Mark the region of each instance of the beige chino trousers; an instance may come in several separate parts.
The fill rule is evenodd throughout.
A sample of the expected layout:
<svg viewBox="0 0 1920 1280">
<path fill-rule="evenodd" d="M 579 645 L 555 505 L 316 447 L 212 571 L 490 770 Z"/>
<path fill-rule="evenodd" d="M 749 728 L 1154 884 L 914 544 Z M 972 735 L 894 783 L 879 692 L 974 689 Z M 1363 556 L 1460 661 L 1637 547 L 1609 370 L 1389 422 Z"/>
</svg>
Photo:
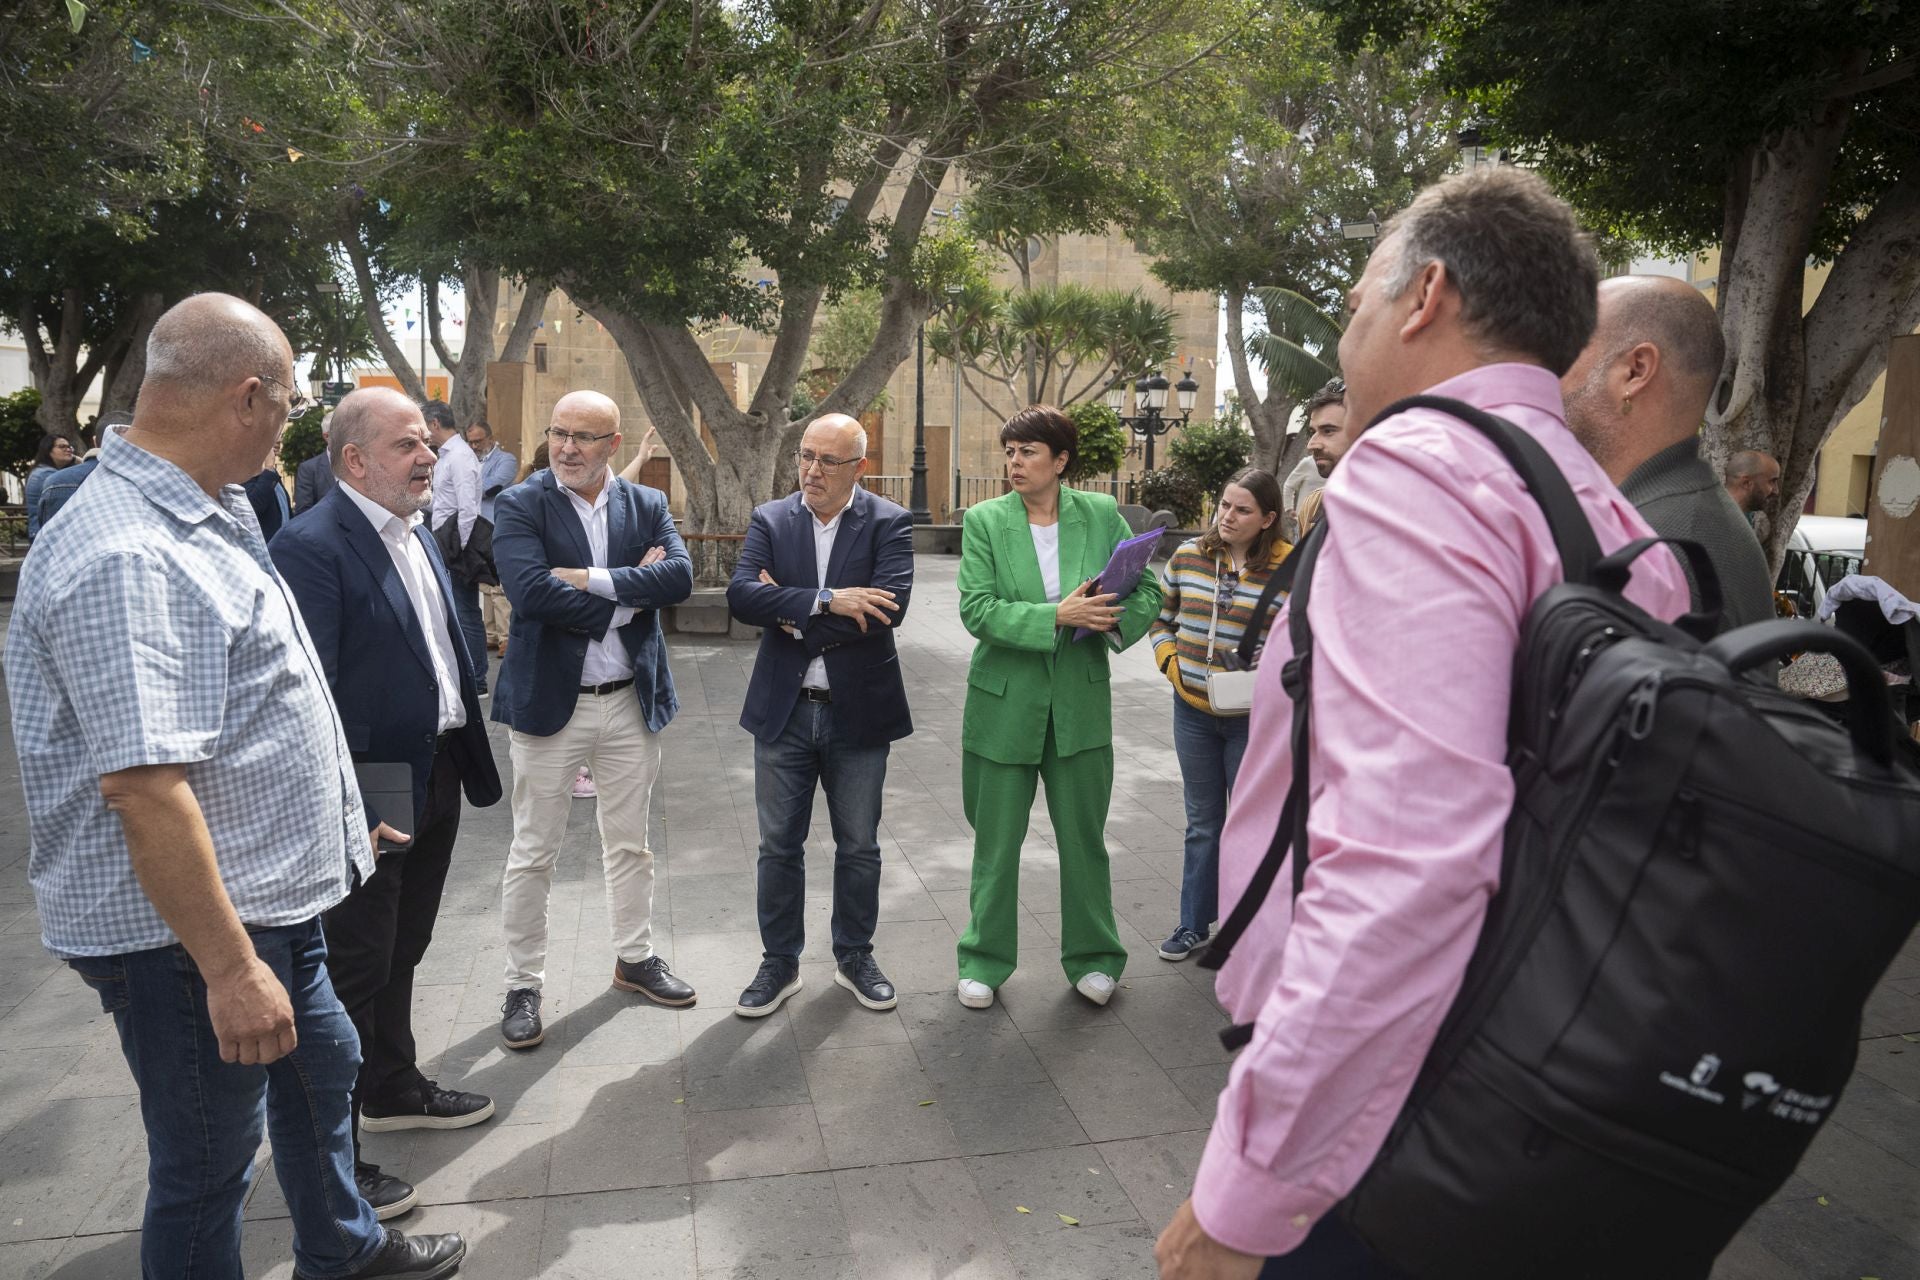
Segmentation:
<svg viewBox="0 0 1920 1280">
<path fill-rule="evenodd" d="M 545 737 L 510 731 L 514 833 L 503 881 L 502 917 L 507 947 L 506 988 L 542 988 L 548 944 L 548 911 L 551 882 L 568 823 L 574 779 L 582 766 L 590 766 L 598 793 L 597 808 L 613 948 L 620 959 L 632 965 L 652 956 L 651 910 L 655 874 L 653 853 L 646 845 L 651 791 L 661 763 L 660 738 L 647 727 L 632 687 L 601 695 L 581 693 L 573 716 L 559 732 Z"/>
</svg>

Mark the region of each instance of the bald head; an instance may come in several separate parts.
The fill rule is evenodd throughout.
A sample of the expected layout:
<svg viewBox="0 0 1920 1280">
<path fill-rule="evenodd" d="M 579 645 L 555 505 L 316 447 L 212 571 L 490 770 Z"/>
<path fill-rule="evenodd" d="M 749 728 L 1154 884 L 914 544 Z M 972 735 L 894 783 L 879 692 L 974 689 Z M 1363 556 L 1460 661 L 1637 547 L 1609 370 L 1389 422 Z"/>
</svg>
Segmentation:
<svg viewBox="0 0 1920 1280">
<path fill-rule="evenodd" d="M 201 293 L 185 299 L 166 312 L 156 324 L 147 342 L 147 363 L 141 396 L 151 386 L 162 394 L 217 395 L 252 377 L 273 381 L 282 400 L 292 394 L 292 353 L 286 338 L 271 318 L 241 299 L 221 293 Z"/>
<path fill-rule="evenodd" d="M 820 520 L 829 520 L 849 502 L 860 477 L 867 469 L 867 434 L 859 422 L 848 415 L 833 413 L 819 416 L 808 425 L 803 435 L 797 461 L 797 476 L 805 502 Z"/>
<path fill-rule="evenodd" d="M 561 484 L 593 501 L 610 474 L 609 461 L 621 443 L 619 406 L 609 397 L 596 391 L 582 390 L 564 395 L 555 406 L 548 435 L 550 469 Z"/>
<path fill-rule="evenodd" d="M 1781 471 L 1780 463 L 1770 454 L 1757 450 L 1745 450 L 1733 454 L 1728 461 L 1725 478 L 1726 490 L 1743 512 L 1752 513 L 1769 509 L 1779 494 Z"/>
<path fill-rule="evenodd" d="M 1690 283 L 1670 277 L 1628 276 L 1604 280 L 1599 287 L 1597 324 L 1591 340 L 1562 381 L 1569 426 L 1617 484 L 1649 458 L 1697 434 L 1724 360 L 1724 341 L 1714 307 Z"/>
<path fill-rule="evenodd" d="M 331 466 L 338 480 L 392 514 L 403 519 L 428 508 L 432 503 L 431 480 L 436 458 L 421 407 L 399 391 L 389 388 L 364 388 L 346 395 L 335 411 L 328 448 Z"/>
<path fill-rule="evenodd" d="M 342 399 L 329 419 L 328 448 L 330 467 L 336 476 L 343 475 L 342 454 L 349 444 L 365 450 L 375 434 L 395 421 L 418 422 L 423 418 L 421 410 L 411 399 L 396 389 L 384 387 L 369 387 L 353 391 Z"/>
</svg>

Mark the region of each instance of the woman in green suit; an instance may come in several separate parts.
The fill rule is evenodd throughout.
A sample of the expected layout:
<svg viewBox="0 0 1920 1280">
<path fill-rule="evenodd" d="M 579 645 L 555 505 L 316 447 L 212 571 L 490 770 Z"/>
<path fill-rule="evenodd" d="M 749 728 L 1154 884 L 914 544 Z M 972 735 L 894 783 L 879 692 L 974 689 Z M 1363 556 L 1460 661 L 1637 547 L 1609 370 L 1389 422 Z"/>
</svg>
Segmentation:
<svg viewBox="0 0 1920 1280">
<path fill-rule="evenodd" d="M 962 623 L 979 642 L 972 656 L 962 730 L 963 810 L 975 833 L 969 924 L 958 944 L 959 998 L 969 1008 L 986 1008 L 1017 965 L 1018 862 L 1038 781 L 1043 783 L 1060 859 L 1061 961 L 1068 980 L 1084 997 L 1100 1005 L 1110 1000 L 1127 955 L 1115 928 L 1104 828 L 1114 781 L 1108 655 L 1141 639 L 1158 613 L 1161 587 L 1151 572 L 1124 598 L 1088 591 L 1117 544 L 1131 534 L 1112 497 L 1063 488 L 1060 480 L 1078 446 L 1075 425 L 1055 407 L 1032 406 L 1011 418 L 1000 431 L 1012 492 L 967 510 L 958 580 Z M 1074 641 L 1077 626 L 1101 633 Z"/>
</svg>

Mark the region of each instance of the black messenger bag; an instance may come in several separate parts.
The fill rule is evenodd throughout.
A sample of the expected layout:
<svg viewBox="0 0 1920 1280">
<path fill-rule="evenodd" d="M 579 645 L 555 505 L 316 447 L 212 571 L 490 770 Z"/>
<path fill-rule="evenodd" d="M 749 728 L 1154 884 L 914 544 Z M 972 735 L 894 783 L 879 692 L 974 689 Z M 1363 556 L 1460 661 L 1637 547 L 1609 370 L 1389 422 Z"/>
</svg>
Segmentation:
<svg viewBox="0 0 1920 1280">
<path fill-rule="evenodd" d="M 1547 516 L 1566 578 L 1535 601 L 1524 623 L 1514 672 L 1509 761 L 1517 791 L 1504 838 L 1501 879 L 1460 991 L 1380 1152 L 1337 1211 L 1378 1257 L 1422 1280 L 1702 1279 L 1750 1214 L 1785 1183 L 1853 1073 L 1863 1004 L 1920 918 L 1920 754 L 1890 714 L 1883 675 L 1862 646 L 1834 629 L 1806 622 L 1764 621 L 1709 640 L 1720 595 L 1704 553 L 1686 543 L 1707 609 L 1667 626 L 1621 597 L 1632 560 L 1658 540 L 1641 540 L 1603 558 L 1582 511 L 1544 448 L 1513 426 L 1456 401 L 1415 396 L 1380 416 L 1421 405 L 1445 411 L 1489 436 L 1514 465 Z M 1313 643 L 1307 621 L 1313 562 L 1330 523 L 1324 518 L 1296 554 L 1285 687 L 1293 701 L 1293 782 L 1271 850 L 1200 964 L 1220 968 L 1290 856 L 1296 896 L 1306 885 L 1307 728 Z M 1832 652 L 1847 671 L 1851 695 L 1843 723 L 1744 674 L 1799 650 Z M 1230 1049 L 1246 1043 L 1250 1027 L 1222 1033 Z"/>
</svg>

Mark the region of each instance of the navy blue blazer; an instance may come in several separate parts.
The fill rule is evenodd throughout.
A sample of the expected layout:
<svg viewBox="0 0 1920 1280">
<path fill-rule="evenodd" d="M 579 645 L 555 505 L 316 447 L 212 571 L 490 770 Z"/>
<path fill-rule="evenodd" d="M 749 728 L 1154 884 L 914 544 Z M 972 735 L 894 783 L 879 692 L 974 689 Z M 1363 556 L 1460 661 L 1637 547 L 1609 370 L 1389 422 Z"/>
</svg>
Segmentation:
<svg viewBox="0 0 1920 1280">
<path fill-rule="evenodd" d="M 548 737 L 566 726 L 576 706 L 587 645 L 607 635 L 617 602 L 569 586 L 552 576 L 551 568 L 592 568 L 589 544 L 577 510 L 549 469 L 503 491 L 496 500 L 493 554 L 502 587 L 512 607 L 508 644 L 493 694 L 493 719 L 522 732 Z M 692 563 L 660 491 L 611 476 L 607 504 L 608 564 L 618 604 L 638 610 L 617 635 L 634 662 L 634 690 L 650 730 L 661 731 L 679 710 L 658 611 L 688 599 L 692 589 Z M 662 547 L 667 559 L 641 568 L 640 559 L 653 546 Z"/>
<path fill-rule="evenodd" d="M 383 541 L 345 489 L 339 487 L 297 520 L 284 525 L 269 544 L 270 556 L 291 590 L 323 664 L 354 762 L 405 763 L 412 769 L 416 824 L 424 814 L 439 722 L 439 693 L 423 627 Z M 458 625 L 450 582 L 440 555 L 423 522 L 414 532 L 427 552 L 449 624 L 466 721 L 448 744 L 468 801 L 487 807 L 501 799 L 502 787 L 479 704 L 471 659 Z"/>
<path fill-rule="evenodd" d="M 832 697 L 831 721 L 836 738 L 854 746 L 878 746 L 910 735 L 912 726 L 893 633 L 906 616 L 913 579 L 912 520 L 906 508 L 857 487 L 836 533 L 825 580 L 827 587 L 870 587 L 893 592 L 900 609 L 889 626 L 871 622 L 863 633 L 853 619 L 814 613 L 819 591 L 813 517 L 800 492 L 756 508 L 727 595 L 730 611 L 743 622 L 763 628 L 760 645 L 739 724 L 763 742 L 777 740 L 791 716 L 807 668 L 814 657 L 823 656 Z M 758 579 L 763 569 L 780 585 L 771 587 Z M 782 624 L 800 629 L 799 640 L 787 633 Z"/>
</svg>

